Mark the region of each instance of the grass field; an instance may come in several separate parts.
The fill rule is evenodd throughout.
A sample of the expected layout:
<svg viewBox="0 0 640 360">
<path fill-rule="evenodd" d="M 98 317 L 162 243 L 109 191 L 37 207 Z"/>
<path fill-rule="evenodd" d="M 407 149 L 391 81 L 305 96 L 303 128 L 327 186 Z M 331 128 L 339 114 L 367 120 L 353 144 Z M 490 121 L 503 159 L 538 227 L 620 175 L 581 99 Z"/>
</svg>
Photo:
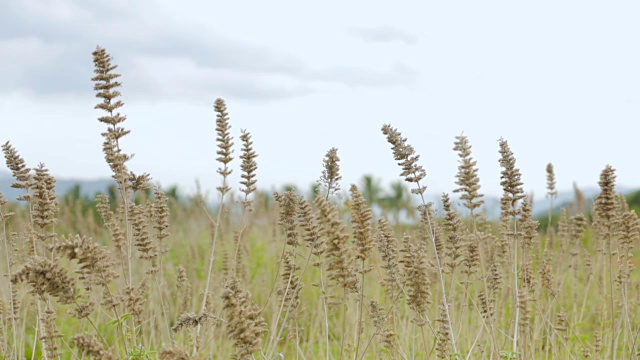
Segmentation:
<svg viewBox="0 0 640 360">
<path fill-rule="evenodd" d="M 543 233 L 539 230 L 507 140 L 499 140 L 502 188 L 500 220 L 486 221 L 482 211 L 483 197 L 469 141 L 464 135 L 451 140 L 460 159 L 455 190 L 436 205 L 425 202 L 425 171 L 408 139 L 389 124 L 381 129 L 390 146 L 389 161 L 397 161 L 400 173 L 418 204 L 415 221 L 371 205 L 361 187 L 341 183 L 339 151 L 331 147 L 323 159 L 308 159 L 319 163 L 319 190 L 312 195 L 287 191 L 268 196 L 257 190 L 257 157 L 249 131 L 233 136 L 225 101 L 215 100 L 216 143 L 219 180 L 216 205 L 210 206 L 199 196 L 183 201 L 152 186 L 149 174 L 133 174 L 126 165 L 130 157 L 120 146 L 122 137 L 129 136 L 118 89 L 121 85 L 109 53 L 97 47 L 94 57 L 98 120 L 105 125 L 103 150 L 118 190 L 88 202 L 76 197 L 56 197 L 55 180 L 43 164 L 32 167 L 9 142 L 2 146 L 7 166 L 13 173 L 16 187 L 24 190 L 20 204 L 1 202 L 0 358 L 11 359 L 421 359 L 635 359 L 639 357 L 640 282 L 632 255 L 640 239 L 640 220 L 615 189 L 615 168 L 603 168 L 599 183 L 601 191 L 591 206 L 578 196 Z M 547 167 L 549 201 L 556 195 L 553 165 Z M 241 173 L 241 184 L 228 183 L 231 172 Z M 463 211 L 453 205 L 459 197 Z"/>
</svg>

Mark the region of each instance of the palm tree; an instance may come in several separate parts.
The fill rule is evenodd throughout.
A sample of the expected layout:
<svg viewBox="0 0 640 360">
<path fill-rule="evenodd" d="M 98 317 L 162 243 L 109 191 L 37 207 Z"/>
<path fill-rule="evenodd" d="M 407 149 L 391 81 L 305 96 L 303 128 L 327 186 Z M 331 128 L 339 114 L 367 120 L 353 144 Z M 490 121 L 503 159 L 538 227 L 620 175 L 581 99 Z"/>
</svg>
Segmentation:
<svg viewBox="0 0 640 360">
<path fill-rule="evenodd" d="M 376 205 L 380 206 L 379 202 L 382 197 L 382 187 L 380 184 L 380 179 L 373 178 L 373 175 L 367 174 L 362 177 L 361 184 L 361 191 L 363 196 L 367 202 L 373 207 Z"/>
<path fill-rule="evenodd" d="M 401 213 L 404 211 L 408 219 L 415 219 L 416 213 L 416 209 L 412 203 L 411 194 L 408 190 L 403 181 L 399 180 L 390 184 L 390 191 L 387 195 L 380 199 L 381 204 L 384 209 L 393 213 L 393 217 L 396 224 L 400 222 Z"/>
</svg>

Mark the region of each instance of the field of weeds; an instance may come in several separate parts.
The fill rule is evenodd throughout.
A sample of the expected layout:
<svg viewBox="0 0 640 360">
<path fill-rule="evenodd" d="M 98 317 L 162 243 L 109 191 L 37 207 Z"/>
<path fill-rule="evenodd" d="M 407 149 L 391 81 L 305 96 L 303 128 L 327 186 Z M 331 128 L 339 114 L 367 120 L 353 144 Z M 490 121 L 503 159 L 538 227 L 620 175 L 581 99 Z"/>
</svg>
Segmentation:
<svg viewBox="0 0 640 360">
<path fill-rule="evenodd" d="M 96 105 L 105 128 L 103 150 L 118 191 L 99 196 L 89 204 L 55 195 L 55 180 L 43 163 L 33 167 L 35 159 L 23 159 L 9 142 L 1 147 L 16 182 L 10 186 L 24 190 L 19 203 L 0 202 L 1 243 L 0 330 L 0 358 L 9 359 L 545 359 L 637 359 L 639 350 L 640 288 L 632 254 L 640 238 L 640 220 L 615 189 L 615 169 L 609 166 L 601 171 L 600 192 L 591 206 L 578 197 L 543 233 L 532 215 L 531 201 L 524 192 L 515 156 L 504 138 L 499 141 L 502 194 L 500 220 L 488 221 L 483 215 L 483 197 L 468 137 L 460 136 L 451 141 L 460 159 L 455 189 L 435 205 L 426 201 L 426 173 L 408 139 L 390 124 L 381 127 L 390 148 L 388 161 L 395 161 L 418 206 L 416 222 L 381 214 L 370 206 L 359 186 L 341 183 L 339 151 L 331 147 L 323 159 L 308 159 L 318 162 L 319 190 L 314 196 L 288 191 L 268 197 L 257 191 L 258 153 L 247 130 L 232 136 L 229 112 L 222 98 L 215 101 L 215 134 L 218 183 L 216 205 L 207 205 L 201 197 L 181 201 L 151 185 L 151 175 L 131 173 L 127 164 L 130 156 L 121 146 L 122 137 L 136 138 L 127 129 L 116 66 L 104 48 L 94 50 Z M 553 165 L 547 167 L 547 195 L 551 203 L 556 195 Z M 231 172 L 241 173 L 240 185 L 228 182 Z"/>
</svg>

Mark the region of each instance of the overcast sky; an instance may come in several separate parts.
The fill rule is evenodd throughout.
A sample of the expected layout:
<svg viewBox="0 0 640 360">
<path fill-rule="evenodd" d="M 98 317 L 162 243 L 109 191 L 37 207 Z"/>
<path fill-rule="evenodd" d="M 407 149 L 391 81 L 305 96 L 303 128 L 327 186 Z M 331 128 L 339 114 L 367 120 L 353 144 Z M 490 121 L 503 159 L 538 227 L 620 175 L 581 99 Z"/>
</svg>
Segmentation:
<svg viewBox="0 0 640 360">
<path fill-rule="evenodd" d="M 91 53 L 98 44 L 112 54 L 122 75 L 125 127 L 132 130 L 122 147 L 136 156 L 129 166 L 137 172 L 148 172 L 163 185 L 177 184 L 192 192 L 196 178 L 211 192 L 217 185 L 213 101 L 219 97 L 226 99 L 237 144 L 241 128 L 252 132 L 258 157 L 258 182 L 263 189 L 294 182 L 305 189 L 321 175 L 323 155 L 332 147 L 337 147 L 342 161 L 343 189 L 368 172 L 389 182 L 398 179 L 399 169 L 379 128 L 386 122 L 398 128 L 416 149 L 427 172 L 428 192 L 452 191 L 458 158 L 452 149 L 455 135 L 467 134 L 480 170 L 482 192 L 499 196 L 498 138 L 508 139 L 522 173 L 526 191 L 545 193 L 545 165 L 554 162 L 559 190 L 570 190 L 574 181 L 581 187 L 596 187 L 600 171 L 609 163 L 617 169 L 618 185 L 640 187 L 638 151 L 640 104 L 640 53 L 638 46 L 640 3 L 636 1 L 370 1 L 163 1 L 25 0 L 0 2 L 0 142 L 10 140 L 31 166 L 43 161 L 57 177 L 107 178 L 110 174 L 101 152 L 101 131 L 91 79 L 93 67 Z"/>
</svg>

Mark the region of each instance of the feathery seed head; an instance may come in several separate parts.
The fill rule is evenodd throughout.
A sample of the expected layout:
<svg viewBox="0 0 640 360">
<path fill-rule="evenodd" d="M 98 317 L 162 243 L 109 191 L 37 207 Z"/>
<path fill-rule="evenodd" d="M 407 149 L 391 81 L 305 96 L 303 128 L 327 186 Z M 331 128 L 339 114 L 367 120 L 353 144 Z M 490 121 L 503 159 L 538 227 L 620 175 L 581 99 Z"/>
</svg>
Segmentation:
<svg viewBox="0 0 640 360">
<path fill-rule="evenodd" d="M 240 155 L 241 163 L 242 179 L 240 183 L 243 187 L 239 190 L 245 194 L 245 199 L 242 204 L 250 209 L 254 202 L 248 200 L 248 196 L 256 190 L 256 176 L 255 172 L 257 169 L 257 164 L 255 160 L 258 155 L 256 153 L 253 149 L 253 143 L 251 140 L 251 134 L 243 129 L 240 138 L 242 142 L 242 154 Z"/>
<path fill-rule="evenodd" d="M 326 154 L 323 160 L 323 169 L 322 174 L 319 180 L 319 184 L 327 190 L 326 198 L 327 198 L 338 192 L 340 189 L 339 181 L 343 178 L 340 174 L 340 167 L 339 163 L 340 159 L 337 153 L 338 149 L 336 148 L 331 148 Z"/>
<path fill-rule="evenodd" d="M 104 348 L 104 347 L 100 341 L 95 335 L 87 333 L 79 334 L 72 337 L 71 342 L 74 345 L 80 350 L 81 354 L 90 356 L 92 358 L 98 360 L 115 360 L 116 358 L 110 350 Z"/>
<path fill-rule="evenodd" d="M 546 168 L 547 178 L 547 196 L 550 197 L 557 197 L 558 191 L 557 193 L 556 186 L 554 168 L 552 163 L 549 163 Z"/>
<path fill-rule="evenodd" d="M 219 156 L 215 159 L 223 165 L 216 170 L 223 178 L 223 184 L 216 188 L 223 196 L 225 194 L 232 189 L 227 184 L 227 178 L 232 172 L 228 165 L 233 159 L 232 155 L 233 151 L 232 146 L 234 145 L 233 140 L 230 134 L 230 130 L 231 126 L 229 122 L 229 117 L 224 99 L 217 98 L 213 107 L 216 113 L 216 140 L 218 149 L 215 153 Z"/>
<path fill-rule="evenodd" d="M 384 263 L 382 267 L 386 270 L 387 274 L 385 281 L 387 292 L 392 294 L 400 287 L 400 275 L 398 257 L 398 250 L 397 239 L 394 237 L 393 232 L 388 222 L 385 218 L 379 218 L 378 223 L 379 232 L 376 237 L 376 241 L 378 246 L 378 250 Z"/>
<path fill-rule="evenodd" d="M 454 150 L 458 152 L 459 161 L 458 172 L 456 175 L 456 184 L 460 187 L 452 191 L 456 193 L 462 192 L 460 199 L 464 201 L 464 206 L 472 211 L 484 204 L 484 200 L 480 200 L 484 195 L 478 192 L 480 188 L 479 181 L 477 163 L 471 156 L 471 146 L 466 136 L 462 135 L 456 136 L 456 140 L 454 144 Z"/>
<path fill-rule="evenodd" d="M 403 138 L 401 133 L 396 129 L 385 123 L 382 128 L 382 133 L 387 137 L 387 141 L 392 145 L 392 151 L 395 159 L 401 167 L 402 169 L 401 175 L 407 182 L 416 184 L 416 188 L 411 190 L 412 193 L 417 194 L 423 194 L 426 189 L 426 186 L 421 186 L 420 181 L 426 176 L 426 172 L 423 167 L 417 164 L 420 156 L 416 154 L 414 148 L 410 145 L 406 143 L 407 138 Z"/>
<path fill-rule="evenodd" d="M 285 235 L 286 243 L 291 246 L 298 246 L 299 242 L 297 229 L 298 221 L 298 208 L 301 196 L 292 191 L 288 191 L 282 194 L 280 193 L 274 193 L 274 197 L 279 204 L 280 208 L 279 220 L 279 224 L 282 225 L 285 231 Z"/>
<path fill-rule="evenodd" d="M 15 148 L 8 142 L 7 142 L 1 146 L 5 157 L 7 167 L 12 171 L 13 177 L 18 181 L 11 185 L 12 188 L 30 190 L 33 185 L 33 176 L 31 173 L 31 169 L 26 166 L 24 159 L 20 156 Z M 28 197 L 23 199 L 28 201 Z"/>
<path fill-rule="evenodd" d="M 11 280 L 13 284 L 26 281 L 32 288 L 31 292 L 43 298 L 46 294 L 56 297 L 62 304 L 72 304 L 76 298 L 75 282 L 73 278 L 67 275 L 66 271 L 60 267 L 57 263 L 42 257 L 32 257 L 24 267 L 11 276 Z"/>
<path fill-rule="evenodd" d="M 364 260 L 368 258 L 372 248 L 373 248 L 373 240 L 371 234 L 371 224 L 372 214 L 371 209 L 358 189 L 356 185 L 351 185 L 350 190 L 352 200 L 349 204 L 352 211 L 352 216 L 351 220 L 354 230 L 355 247 L 357 252 L 356 257 L 357 259 Z"/>
<path fill-rule="evenodd" d="M 250 359 L 254 353 L 260 350 L 262 346 L 262 335 L 266 332 L 264 319 L 262 318 L 260 309 L 252 302 L 250 293 L 246 290 L 242 289 L 238 280 L 232 279 L 225 284 L 222 296 L 223 302 L 223 308 L 227 314 L 227 332 L 233 341 L 236 351 L 235 358 L 243 360 Z"/>
<path fill-rule="evenodd" d="M 517 202 L 525 196 L 523 191 L 520 170 L 515 165 L 516 161 L 507 141 L 501 138 L 499 142 L 500 149 L 499 152 L 501 156 L 499 163 L 503 169 L 501 172 L 501 180 L 500 184 L 503 188 L 503 195 L 501 199 L 501 209 L 504 217 L 516 216 L 521 212 L 516 207 Z"/>
<path fill-rule="evenodd" d="M 324 252 L 324 243 L 321 234 L 321 228 L 319 224 L 317 215 L 313 211 L 310 203 L 302 197 L 299 198 L 299 221 L 300 225 L 304 231 L 303 239 L 314 255 L 319 256 Z"/>
<path fill-rule="evenodd" d="M 608 164 L 601 173 L 599 182 L 598 183 L 601 189 L 600 194 L 596 197 L 594 205 L 595 205 L 595 211 L 599 219 L 605 221 L 609 221 L 616 217 L 617 203 L 615 188 L 615 179 L 616 181 L 615 169 Z"/>
</svg>

